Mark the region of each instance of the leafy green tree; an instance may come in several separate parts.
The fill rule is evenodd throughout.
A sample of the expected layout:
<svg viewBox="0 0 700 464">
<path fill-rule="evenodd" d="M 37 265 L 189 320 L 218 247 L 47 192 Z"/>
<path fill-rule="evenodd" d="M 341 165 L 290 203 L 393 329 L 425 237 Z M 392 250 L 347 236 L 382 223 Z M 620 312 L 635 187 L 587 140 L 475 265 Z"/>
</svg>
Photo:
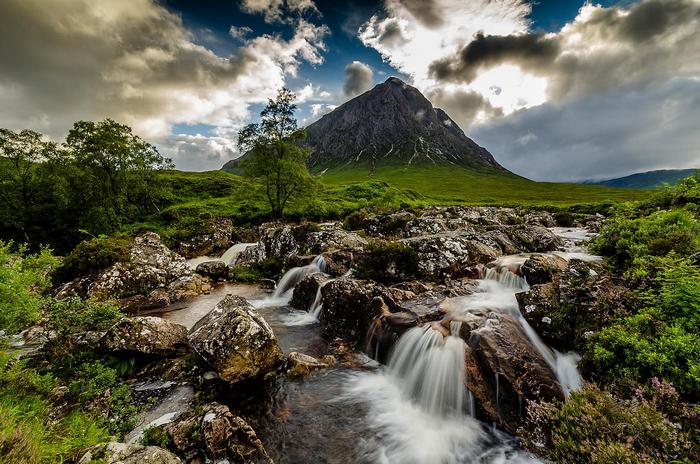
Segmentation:
<svg viewBox="0 0 700 464">
<path fill-rule="evenodd" d="M 29 130 L 23 130 L 17 133 L 7 129 L 0 129 L 0 203 L 0 207 L 4 225 L 9 228 L 15 229 L 18 233 L 12 235 L 27 242 L 32 242 L 33 234 L 31 230 L 32 218 L 36 215 L 44 200 L 43 195 L 46 189 L 47 172 L 41 169 L 41 163 L 50 158 L 56 150 L 56 143 L 43 140 L 42 134 Z"/>
<path fill-rule="evenodd" d="M 283 218 L 286 205 L 292 196 L 299 195 L 306 189 L 308 195 L 312 182 L 306 164 L 309 153 L 299 144 L 306 138 L 306 132 L 297 128 L 297 123 L 294 117 L 296 94 L 284 88 L 279 91 L 275 100 L 270 99 L 265 109 L 260 114 L 262 122 L 250 124 L 239 132 L 238 141 L 240 151 L 248 154 L 241 165 L 247 177 L 263 179 L 265 190 L 274 218 Z"/>
</svg>

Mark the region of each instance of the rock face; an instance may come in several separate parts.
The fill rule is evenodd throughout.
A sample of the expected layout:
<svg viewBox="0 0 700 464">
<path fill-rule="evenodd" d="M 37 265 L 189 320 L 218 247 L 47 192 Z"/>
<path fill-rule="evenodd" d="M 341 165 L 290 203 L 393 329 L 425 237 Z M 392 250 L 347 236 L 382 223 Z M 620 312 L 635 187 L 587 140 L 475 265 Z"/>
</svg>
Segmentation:
<svg viewBox="0 0 700 464">
<path fill-rule="evenodd" d="M 232 414 L 227 406 L 216 403 L 212 403 L 205 408 L 205 412 L 201 422 L 202 435 L 208 456 L 215 460 L 227 459 L 233 463 L 252 464 L 272 463 L 255 432 L 245 420 Z"/>
<path fill-rule="evenodd" d="M 404 241 L 415 250 L 419 258 L 419 271 L 422 276 L 430 278 L 447 276 L 454 277 L 462 277 L 468 274 L 473 266 L 490 262 L 502 254 L 500 250 L 480 242 L 466 238 L 455 233 L 447 233 L 425 236 L 408 239 Z"/>
<path fill-rule="evenodd" d="M 117 354 L 139 354 L 159 356 L 167 356 L 175 353 L 185 347 L 187 343 L 187 330 L 184 326 L 170 322 L 158 317 L 134 317 L 130 318 L 122 318 L 103 335 L 99 343 L 102 350 Z"/>
<path fill-rule="evenodd" d="M 198 322 L 190 331 L 189 340 L 191 345 L 201 358 L 215 369 L 223 380 L 233 384 L 246 380 L 262 377 L 276 369 L 282 363 L 283 355 L 272 331 L 267 323 L 244 298 L 230 295 L 219 302 L 214 309 Z"/>
<path fill-rule="evenodd" d="M 379 296 L 380 286 L 368 281 L 341 279 L 329 283 L 322 288 L 323 304 L 323 310 L 320 316 L 321 329 L 324 336 L 328 339 L 341 338 L 353 346 L 360 346 L 373 319 L 381 314 L 380 309 L 371 306 L 371 302 L 375 296 Z"/>
<path fill-rule="evenodd" d="M 180 464 L 182 461 L 175 455 L 163 449 L 153 446 L 143 446 L 134 444 L 118 443 L 109 443 L 94 447 L 87 451 L 78 462 L 78 464 L 104 463 L 111 464 Z"/>
<path fill-rule="evenodd" d="M 544 400 L 563 399 L 563 393 L 553 373 L 545 361 L 532 345 L 517 321 L 511 317 L 503 314 L 485 312 L 481 314 L 470 314 L 460 329 L 460 336 L 466 341 L 466 385 L 475 397 L 479 409 L 477 413 L 490 421 L 495 421 L 498 425 L 511 433 L 515 432 L 525 414 L 526 400 Z"/>
<path fill-rule="evenodd" d="M 75 295 L 85 298 L 94 298 L 102 300 L 123 298 L 144 293 L 144 291 L 164 287 L 171 282 L 191 273 L 183 257 L 171 251 L 162 243 L 158 234 L 148 232 L 139 237 L 135 238 L 130 248 L 128 260 L 119 262 L 93 275 L 67 283 L 57 293 L 58 298 Z"/>
<path fill-rule="evenodd" d="M 615 283 L 600 262 L 586 262 L 576 259 L 570 260 L 565 268 L 549 268 L 550 272 L 545 274 L 537 265 L 541 260 L 537 258 L 530 263 L 534 271 L 540 278 L 538 284 L 532 285 L 528 291 L 516 294 L 521 314 L 547 343 L 561 350 L 569 350 L 582 347 L 588 336 L 610 322 L 614 318 L 626 315 L 628 308 L 639 306 L 634 295 L 624 287 Z"/>
<path fill-rule="evenodd" d="M 311 167 L 347 163 L 361 163 L 400 162 L 409 165 L 424 163 L 478 167 L 488 167 L 504 173 L 509 173 L 496 162 L 491 154 L 467 137 L 454 121 L 442 110 L 434 107 L 419 91 L 394 76 L 371 90 L 345 103 L 307 127 L 308 136 L 305 143 L 312 151 L 309 161 Z M 226 164 L 223 169 L 234 169 L 239 163 Z"/>
<path fill-rule="evenodd" d="M 205 255 L 215 255 L 225 250 L 231 245 L 231 241 L 234 231 L 233 222 L 229 219 L 222 218 L 208 221 L 201 226 L 200 232 L 181 241 L 178 250 L 180 254 L 187 258 L 192 258 Z"/>
<path fill-rule="evenodd" d="M 553 276 L 559 273 L 568 267 L 568 262 L 564 259 L 555 255 L 542 255 L 538 254 L 530 257 L 526 260 L 520 268 L 520 271 L 530 285 L 543 284 L 552 280 Z"/>
<path fill-rule="evenodd" d="M 294 288 L 292 299 L 290 301 L 290 305 L 301 310 L 308 310 L 315 301 L 319 288 L 329 279 L 326 275 L 319 273 L 315 273 L 307 276 L 298 283 Z"/>
</svg>

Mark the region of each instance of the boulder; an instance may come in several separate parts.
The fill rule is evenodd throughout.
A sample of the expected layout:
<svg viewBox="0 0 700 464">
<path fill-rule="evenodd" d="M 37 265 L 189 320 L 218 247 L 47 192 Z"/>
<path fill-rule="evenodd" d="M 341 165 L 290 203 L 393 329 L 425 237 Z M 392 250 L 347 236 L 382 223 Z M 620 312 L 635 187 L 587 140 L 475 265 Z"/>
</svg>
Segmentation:
<svg viewBox="0 0 700 464">
<path fill-rule="evenodd" d="M 167 288 L 172 302 L 175 302 L 184 299 L 193 297 L 203 293 L 207 293 L 211 290 L 211 286 L 207 280 L 197 274 L 189 274 L 179 278 L 170 283 Z"/>
<path fill-rule="evenodd" d="M 304 377 L 309 375 L 313 371 L 319 369 L 328 367 L 328 364 L 311 356 L 302 353 L 294 352 L 290 352 L 287 359 L 286 373 L 290 377 Z"/>
<path fill-rule="evenodd" d="M 143 293 L 144 290 L 164 287 L 172 281 L 191 273 L 189 268 L 184 258 L 168 249 L 161 241 L 158 235 L 152 232 L 148 232 L 143 235 L 134 239 L 130 249 L 128 261 L 118 263 L 100 272 L 92 279 L 85 296 L 101 299 L 118 298 Z"/>
<path fill-rule="evenodd" d="M 96 463 L 109 464 L 181 464 L 180 458 L 170 452 L 155 446 L 144 446 L 135 444 L 117 443 L 108 443 L 93 447 L 84 454 L 78 462 L 78 464 L 87 464 Z"/>
<path fill-rule="evenodd" d="M 338 250 L 331 252 L 323 253 L 324 260 L 326 264 L 326 268 L 325 271 L 330 275 L 334 277 L 339 277 L 345 275 L 352 267 L 354 260 L 354 253 L 350 250 L 342 249 L 344 250 Z"/>
<path fill-rule="evenodd" d="M 123 313 L 137 315 L 141 312 L 164 308 L 171 304 L 171 299 L 170 294 L 167 290 L 160 288 L 152 290 L 148 295 L 134 295 L 130 297 L 119 300 L 118 304 Z"/>
<path fill-rule="evenodd" d="M 373 319 L 381 314 L 379 310 L 371 305 L 372 299 L 380 294 L 383 287 L 370 281 L 347 279 L 339 279 L 326 284 L 321 290 L 323 301 L 323 310 L 320 315 L 320 322 L 323 335 L 328 339 L 340 338 L 347 342 L 351 347 L 358 347 L 362 346 L 367 332 Z"/>
<path fill-rule="evenodd" d="M 328 276 L 322 273 L 313 273 L 315 274 L 310 274 L 303 278 L 294 288 L 293 294 L 289 304 L 293 307 L 302 310 L 308 310 L 314 302 L 318 294 L 319 289 L 329 280 Z"/>
<path fill-rule="evenodd" d="M 543 284 L 552 280 L 554 274 L 559 273 L 568 267 L 568 262 L 562 257 L 554 255 L 548 255 L 536 254 L 529 257 L 520 268 L 520 272 L 525 278 L 529 285 Z"/>
<path fill-rule="evenodd" d="M 216 403 L 212 403 L 204 407 L 204 414 L 201 420 L 202 439 L 208 456 L 216 461 L 227 460 L 232 463 L 243 464 L 252 464 L 273 463 L 253 429 L 244 419 L 231 413 L 227 406 Z"/>
<path fill-rule="evenodd" d="M 222 261 L 214 260 L 210 261 L 203 262 L 197 265 L 196 270 L 197 273 L 203 276 L 208 277 L 215 281 L 225 279 L 228 277 L 229 270 L 227 265 Z"/>
<path fill-rule="evenodd" d="M 322 225 L 320 231 L 312 232 L 307 234 L 301 246 L 306 253 L 319 254 L 323 252 L 327 252 L 339 250 L 359 250 L 367 244 L 367 240 L 361 237 L 356 233 L 342 229 L 341 225 L 337 223 Z"/>
<path fill-rule="evenodd" d="M 216 305 L 214 309 L 193 326 L 189 335 L 190 344 L 200 357 L 215 369 L 223 380 L 233 384 L 246 380 L 263 377 L 276 369 L 282 363 L 283 355 L 271 328 L 246 299 L 238 296 L 228 295 Z"/>
<path fill-rule="evenodd" d="M 494 422 L 504 430 L 514 433 L 524 418 L 527 400 L 538 401 L 563 400 L 563 392 L 552 371 L 545 360 L 533 346 L 517 320 L 506 314 L 483 311 L 485 312 L 468 314 L 461 326 L 459 334 L 466 342 L 465 366 L 466 370 L 465 383 L 475 398 L 478 406 L 477 414 L 489 422 Z"/>
<path fill-rule="evenodd" d="M 557 250 L 562 244 L 562 239 L 545 227 L 533 225 L 523 225 L 510 228 L 504 230 L 521 251 L 532 252 L 544 252 Z"/>
<path fill-rule="evenodd" d="M 231 244 L 231 239 L 234 232 L 233 222 L 229 219 L 223 218 L 218 218 L 207 221 L 201 225 L 198 232 L 182 241 L 179 246 L 178 250 L 180 254 L 187 258 L 193 258 L 198 256 L 211 255 L 215 255 L 228 248 Z"/>
<path fill-rule="evenodd" d="M 105 351 L 116 354 L 138 354 L 160 356 L 168 356 L 183 350 L 187 343 L 187 330 L 184 326 L 170 322 L 158 317 L 133 317 L 121 319 L 110 328 L 106 332 L 99 341 L 100 348 Z"/>
<path fill-rule="evenodd" d="M 419 237 L 403 240 L 415 250 L 419 258 L 419 264 L 418 269 L 422 276 L 429 278 L 435 278 L 448 276 L 459 277 L 466 275 L 475 265 L 488 263 L 502 254 L 499 250 L 475 240 L 470 239 L 453 232 Z"/>
</svg>

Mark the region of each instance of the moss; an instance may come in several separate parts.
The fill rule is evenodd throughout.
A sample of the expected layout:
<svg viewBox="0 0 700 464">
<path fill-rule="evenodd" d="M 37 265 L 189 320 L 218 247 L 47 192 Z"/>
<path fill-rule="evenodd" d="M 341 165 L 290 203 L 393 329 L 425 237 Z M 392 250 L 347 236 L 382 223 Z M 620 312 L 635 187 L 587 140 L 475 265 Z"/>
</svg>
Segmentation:
<svg viewBox="0 0 700 464">
<path fill-rule="evenodd" d="M 54 279 L 56 283 L 60 283 L 67 282 L 76 278 L 86 276 L 94 272 L 99 271 L 113 265 L 117 262 L 127 260 L 129 256 L 129 249 L 132 243 L 131 238 L 115 237 L 99 237 L 93 239 L 84 241 L 80 243 L 64 258 L 54 274 Z"/>
<path fill-rule="evenodd" d="M 388 284 L 413 279 L 418 273 L 418 255 L 414 249 L 408 245 L 400 242 L 374 240 L 369 243 L 362 254 L 357 259 L 355 275 L 360 278 L 369 279 Z"/>
</svg>

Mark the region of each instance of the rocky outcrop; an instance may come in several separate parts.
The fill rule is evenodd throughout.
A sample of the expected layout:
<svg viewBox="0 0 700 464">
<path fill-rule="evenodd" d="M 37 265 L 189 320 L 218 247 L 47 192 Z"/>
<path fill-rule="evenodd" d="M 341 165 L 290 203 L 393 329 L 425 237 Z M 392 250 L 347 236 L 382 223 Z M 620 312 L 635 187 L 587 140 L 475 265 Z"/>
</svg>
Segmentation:
<svg viewBox="0 0 700 464">
<path fill-rule="evenodd" d="M 306 234 L 303 241 L 300 245 L 306 253 L 317 254 L 339 250 L 355 250 L 360 249 L 367 244 L 367 240 L 361 237 L 354 232 L 347 231 L 342 228 L 340 223 L 329 223 L 320 225 L 320 230 Z"/>
<path fill-rule="evenodd" d="M 108 443 L 93 447 L 84 454 L 78 462 L 78 464 L 142 464 L 146 463 L 153 464 L 179 464 L 183 462 L 175 455 L 170 452 L 154 446 L 144 446 L 135 444 L 117 443 Z"/>
<path fill-rule="evenodd" d="M 191 330 L 189 336 L 190 344 L 203 360 L 214 368 L 222 379 L 232 384 L 251 379 L 260 378 L 273 371 L 282 363 L 283 356 L 270 326 L 243 297 L 228 295 L 216 305 L 216 307 L 197 323 Z"/>
<path fill-rule="evenodd" d="M 424 236 L 408 239 L 404 241 L 417 252 L 419 260 L 418 269 L 421 275 L 427 278 L 450 277 L 462 277 L 469 274 L 474 265 L 489 263 L 501 254 L 500 250 L 477 241 L 466 238 L 456 233 L 447 232 L 442 234 Z"/>
<path fill-rule="evenodd" d="M 532 269 L 525 272 L 535 272 L 543 283 L 532 285 L 529 290 L 516 295 L 522 315 L 547 343 L 561 350 L 582 348 L 591 334 L 607 324 L 613 319 L 626 315 L 629 309 L 637 306 L 636 299 L 630 291 L 624 287 L 616 284 L 600 262 L 587 262 L 572 258 L 564 269 L 549 268 L 549 275 L 536 266 L 541 260 L 537 257 L 527 267 Z"/>
<path fill-rule="evenodd" d="M 256 245 L 246 248 L 238 257 L 237 264 L 245 264 L 258 263 L 272 257 L 284 259 L 300 254 L 300 248 L 295 238 L 292 230 L 292 226 L 275 223 L 266 223 L 259 226 L 260 239 Z"/>
<path fill-rule="evenodd" d="M 210 278 L 215 281 L 221 280 L 227 278 L 229 271 L 228 267 L 225 262 L 220 261 L 217 260 L 213 261 L 207 261 L 199 264 L 196 268 L 196 272 L 201 275 Z"/>
<path fill-rule="evenodd" d="M 196 274 L 190 274 L 181 277 L 173 281 L 167 286 L 167 290 L 170 296 L 172 302 L 178 301 L 184 299 L 193 297 L 203 293 L 208 293 L 211 289 L 211 285 L 207 280 Z"/>
<path fill-rule="evenodd" d="M 217 255 L 229 247 L 232 243 L 231 239 L 234 232 L 233 222 L 230 219 L 222 218 L 206 221 L 195 234 L 181 241 L 178 248 L 179 253 L 187 258 L 193 258 L 198 256 L 211 255 Z"/>
<path fill-rule="evenodd" d="M 529 257 L 520 268 L 520 272 L 525 278 L 529 285 L 543 284 L 551 281 L 555 274 L 558 274 L 568 267 L 568 263 L 564 258 L 554 255 L 545 255 L 537 254 Z"/>
<path fill-rule="evenodd" d="M 341 338 L 353 347 L 359 347 L 364 341 L 365 336 L 372 320 L 380 314 L 380 310 L 371 305 L 373 298 L 381 293 L 381 286 L 369 281 L 346 279 L 339 279 L 329 283 L 322 288 L 323 310 L 320 315 L 320 322 L 323 335 L 328 339 Z"/>
<path fill-rule="evenodd" d="M 134 317 L 130 318 L 122 318 L 105 333 L 99 341 L 99 345 L 102 350 L 115 354 L 137 354 L 159 356 L 168 356 L 182 350 L 187 345 L 187 330 L 184 326 L 170 322 L 158 317 Z"/>
<path fill-rule="evenodd" d="M 323 361 L 302 353 L 294 352 L 290 352 L 287 359 L 286 372 L 289 377 L 305 377 L 315 370 L 330 367 L 327 359 Z"/>
<path fill-rule="evenodd" d="M 512 433 L 516 430 L 524 416 L 527 400 L 546 400 L 563 399 L 563 393 L 553 373 L 541 355 L 535 350 L 518 321 L 506 314 L 490 312 L 469 313 L 460 327 L 459 336 L 465 340 L 467 346 L 465 359 L 466 375 L 465 383 L 474 396 L 478 407 L 477 414 L 489 422 L 496 422 L 499 426 Z"/>
</svg>

